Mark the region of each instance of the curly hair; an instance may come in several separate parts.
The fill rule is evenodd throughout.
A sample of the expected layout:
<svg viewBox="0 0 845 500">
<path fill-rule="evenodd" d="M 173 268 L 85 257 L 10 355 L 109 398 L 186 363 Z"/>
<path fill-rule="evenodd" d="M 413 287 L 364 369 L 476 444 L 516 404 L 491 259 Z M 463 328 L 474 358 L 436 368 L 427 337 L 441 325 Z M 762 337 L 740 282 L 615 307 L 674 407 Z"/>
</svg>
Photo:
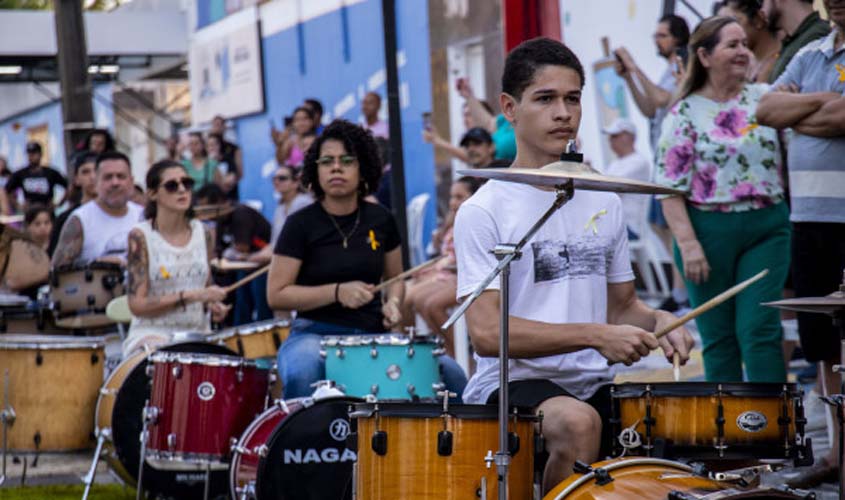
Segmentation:
<svg viewBox="0 0 845 500">
<path fill-rule="evenodd" d="M 360 198 L 366 197 L 378 188 L 382 172 L 382 163 L 378 148 L 372 134 L 361 127 L 343 119 L 337 119 L 330 123 L 313 143 L 306 153 L 302 170 L 301 183 L 311 189 L 317 199 L 324 199 L 325 193 L 319 184 L 317 161 L 320 155 L 322 145 L 328 140 L 335 140 L 341 142 L 348 153 L 354 155 L 358 160 L 360 176 L 360 182 L 358 192 Z"/>
</svg>

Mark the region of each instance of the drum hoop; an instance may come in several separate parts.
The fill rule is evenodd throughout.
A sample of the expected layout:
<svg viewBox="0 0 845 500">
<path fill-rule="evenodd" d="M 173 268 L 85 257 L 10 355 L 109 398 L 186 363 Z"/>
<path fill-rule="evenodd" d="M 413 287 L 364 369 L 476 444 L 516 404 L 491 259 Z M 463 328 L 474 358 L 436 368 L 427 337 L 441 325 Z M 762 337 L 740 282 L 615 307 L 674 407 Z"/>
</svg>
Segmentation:
<svg viewBox="0 0 845 500">
<path fill-rule="evenodd" d="M 116 403 L 118 393 L 129 376 L 136 367 L 146 359 L 147 355 L 143 351 L 139 351 L 134 354 L 122 360 L 107 377 L 99 391 L 95 408 L 94 421 L 94 425 L 95 433 L 104 431 L 106 428 L 101 429 L 98 425 L 103 399 L 106 395 L 110 395 Z M 113 424 L 113 415 L 106 415 L 110 432 Z M 121 371 L 122 365 L 129 365 L 126 370 Z M 109 433 L 108 440 L 112 441 L 111 433 Z M 108 393 L 104 391 L 113 391 Z M 115 383 L 112 388 L 113 382 Z M 114 410 L 114 405 L 112 411 Z"/>
<path fill-rule="evenodd" d="M 119 264 L 107 262 L 94 261 L 86 264 L 66 264 L 52 268 L 52 273 L 60 274 L 79 271 L 94 270 L 113 271 L 122 273 L 122 268 Z"/>
<path fill-rule="evenodd" d="M 94 337 L 77 338 L 60 335 L 41 335 L 19 334 L 4 334 L 0 336 L 0 349 L 17 350 L 55 350 L 78 349 L 102 349 L 105 345 L 105 337 L 100 336 Z"/>
<path fill-rule="evenodd" d="M 213 454 L 170 452 L 157 450 L 148 448 L 146 451 L 146 462 L 154 468 L 162 470 L 173 471 L 205 471 L 207 467 L 211 470 L 228 470 L 229 465 L 224 459 L 224 455 Z"/>
<path fill-rule="evenodd" d="M 636 458 L 620 460 L 614 462 L 603 466 L 597 467 L 603 469 L 608 472 L 631 465 L 661 465 L 681 470 L 687 472 L 692 472 L 693 468 L 685 464 L 664 459 L 643 457 L 645 458 Z M 575 490 L 595 477 L 595 471 L 592 470 L 577 479 L 571 484 L 551 500 L 562 500 Z"/>
<path fill-rule="evenodd" d="M 796 383 L 735 383 L 693 382 L 658 382 L 654 383 L 628 383 L 612 385 L 611 397 L 618 399 L 640 398 L 644 396 L 649 389 L 652 397 L 692 397 L 696 396 L 703 397 L 718 395 L 720 386 L 722 396 L 763 397 L 772 397 L 782 395 L 785 389 L 790 395 L 798 395 L 802 391 Z"/>
<path fill-rule="evenodd" d="M 322 337 L 321 344 L 324 347 L 335 347 L 382 346 L 403 346 L 423 344 L 439 345 L 441 342 L 434 337 L 417 337 L 411 338 L 403 335 L 393 334 L 374 334 L 370 335 L 329 336 Z"/>
<path fill-rule="evenodd" d="M 363 403 L 353 405 L 354 409 L 350 414 L 350 418 L 368 418 L 377 413 L 379 417 L 431 418 L 439 418 L 443 416 L 443 407 L 441 403 L 391 402 L 378 402 L 376 403 Z M 496 405 L 463 404 L 450 404 L 448 408 L 448 415 L 457 418 L 481 420 L 498 420 L 498 409 Z M 530 408 L 520 407 L 512 407 L 509 416 L 528 421 L 539 421 L 539 417 L 533 413 Z"/>
<path fill-rule="evenodd" d="M 256 360 L 248 359 L 237 356 L 230 355 L 193 353 L 162 351 L 156 351 L 149 356 L 149 361 L 153 363 L 171 363 L 175 362 L 188 365 L 196 365 L 216 367 L 231 367 L 238 368 L 242 367 L 251 368 L 255 368 L 259 370 L 269 370 L 269 368 L 260 368 Z"/>
</svg>

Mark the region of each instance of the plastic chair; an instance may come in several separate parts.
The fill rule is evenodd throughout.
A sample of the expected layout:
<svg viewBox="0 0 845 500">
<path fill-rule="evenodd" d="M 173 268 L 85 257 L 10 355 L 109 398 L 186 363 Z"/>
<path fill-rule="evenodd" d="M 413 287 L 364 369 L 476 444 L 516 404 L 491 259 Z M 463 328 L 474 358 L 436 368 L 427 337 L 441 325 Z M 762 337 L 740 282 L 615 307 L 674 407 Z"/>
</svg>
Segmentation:
<svg viewBox="0 0 845 500">
<path fill-rule="evenodd" d="M 668 297 L 671 293 L 670 281 L 664 269 L 664 263 L 670 263 L 670 259 L 659 238 L 652 229 L 647 219 L 647 210 L 643 218 L 637 226 L 631 229 L 639 235 L 638 240 L 629 240 L 629 249 L 631 261 L 636 263 L 639 269 L 649 297 L 658 297 L 663 298 Z M 655 275 L 658 280 L 655 284 Z"/>
</svg>

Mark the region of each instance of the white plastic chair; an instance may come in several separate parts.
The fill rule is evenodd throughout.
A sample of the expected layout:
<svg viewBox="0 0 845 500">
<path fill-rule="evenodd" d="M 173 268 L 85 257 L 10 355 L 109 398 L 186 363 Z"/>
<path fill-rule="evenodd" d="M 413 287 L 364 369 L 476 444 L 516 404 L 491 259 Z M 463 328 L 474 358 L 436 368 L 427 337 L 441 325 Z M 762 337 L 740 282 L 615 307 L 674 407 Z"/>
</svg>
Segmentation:
<svg viewBox="0 0 845 500">
<path fill-rule="evenodd" d="M 426 260 L 425 249 L 423 242 L 423 231 L 425 219 L 425 212 L 428 200 L 431 196 L 427 193 L 422 193 L 411 199 L 407 206 L 406 211 L 409 243 L 409 254 L 412 267 L 422 263 Z"/>
<path fill-rule="evenodd" d="M 631 261 L 636 262 L 645 285 L 648 296 L 663 298 L 668 297 L 671 293 L 670 281 L 664 269 L 664 263 L 671 263 L 670 258 L 657 235 L 652 229 L 648 221 L 647 211 L 644 211 L 644 216 L 632 230 L 640 236 L 638 240 L 629 240 L 629 249 Z M 657 283 L 655 283 L 655 274 L 657 278 Z"/>
</svg>

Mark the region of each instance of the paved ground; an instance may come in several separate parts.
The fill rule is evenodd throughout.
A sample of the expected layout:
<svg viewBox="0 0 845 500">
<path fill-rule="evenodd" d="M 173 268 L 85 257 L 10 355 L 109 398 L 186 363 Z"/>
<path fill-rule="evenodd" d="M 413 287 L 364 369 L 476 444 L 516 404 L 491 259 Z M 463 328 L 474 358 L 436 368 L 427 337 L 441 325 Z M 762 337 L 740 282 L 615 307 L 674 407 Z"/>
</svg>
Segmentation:
<svg viewBox="0 0 845 500">
<path fill-rule="evenodd" d="M 15 459 L 8 458 L 6 483 L 0 489 L 0 499 L 3 499 L 3 489 L 20 486 L 25 467 L 27 485 L 61 484 L 80 483 L 91 465 L 93 450 L 88 452 L 56 454 L 43 454 L 38 457 L 37 465 L 33 466 L 33 456 L 26 456 Z M 621 382 L 628 381 L 646 382 L 673 381 L 672 367 L 657 352 L 632 367 L 623 368 L 617 380 Z M 700 350 L 696 349 L 689 364 L 681 369 L 681 379 L 690 381 L 703 380 L 703 370 Z M 826 430 L 815 430 L 807 434 L 812 438 L 816 457 L 822 456 L 830 448 Z M 788 466 L 779 472 L 767 475 L 763 480 L 763 484 L 770 485 L 778 484 L 798 473 L 794 468 Z M 96 483 L 114 483 L 118 481 L 110 472 L 104 463 L 100 462 L 97 470 Z M 816 490 L 817 496 L 820 500 L 832 500 L 838 497 L 836 485 L 828 484 Z M 803 364 L 799 362 L 791 366 L 791 379 Z M 811 420 L 819 418 L 819 406 L 815 406 L 815 415 L 807 415 Z"/>
</svg>

